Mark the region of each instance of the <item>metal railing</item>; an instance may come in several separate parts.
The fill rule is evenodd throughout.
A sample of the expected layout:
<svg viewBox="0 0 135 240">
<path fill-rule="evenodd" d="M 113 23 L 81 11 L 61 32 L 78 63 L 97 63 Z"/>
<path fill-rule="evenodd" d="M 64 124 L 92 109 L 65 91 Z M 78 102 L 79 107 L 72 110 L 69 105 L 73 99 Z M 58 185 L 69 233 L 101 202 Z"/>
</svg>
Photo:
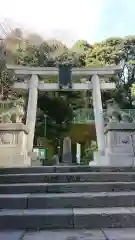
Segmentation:
<svg viewBox="0 0 135 240">
<path fill-rule="evenodd" d="M 89 123 L 94 122 L 94 113 L 93 109 L 78 109 L 74 111 L 74 116 L 73 123 Z M 124 111 L 125 112 L 129 114 L 134 118 L 135 118 L 135 109 L 123 109 Z"/>
<path fill-rule="evenodd" d="M 94 122 L 94 113 L 93 109 L 89 109 L 83 108 L 82 109 L 78 109 L 74 111 L 74 116 L 73 123 L 80 123 L 84 124 L 82 123 L 88 124 L 92 122 Z M 10 110 L 13 104 L 13 101 L 9 101 L 11 100 L 7 101 L 0 101 L 0 113 L 4 111 L 6 111 Z M 135 117 L 135 109 L 124 109 L 123 108 L 124 112 L 129 113 L 134 119 Z"/>
<path fill-rule="evenodd" d="M 92 121 L 94 121 L 94 113 L 93 109 L 78 109 L 74 111 L 74 116 L 73 123 L 85 123 L 89 122 L 88 123 Z"/>
</svg>

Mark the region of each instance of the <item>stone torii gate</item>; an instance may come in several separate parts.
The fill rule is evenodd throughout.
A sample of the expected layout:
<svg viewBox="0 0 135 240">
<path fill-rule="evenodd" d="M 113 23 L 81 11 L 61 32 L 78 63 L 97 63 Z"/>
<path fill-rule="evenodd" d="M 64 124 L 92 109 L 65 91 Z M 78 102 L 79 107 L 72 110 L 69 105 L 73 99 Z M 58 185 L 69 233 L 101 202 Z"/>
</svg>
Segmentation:
<svg viewBox="0 0 135 240">
<path fill-rule="evenodd" d="M 44 92 L 47 91 L 62 91 L 59 86 L 59 83 L 45 83 L 45 79 L 49 79 L 52 77 L 58 77 L 59 73 L 58 68 L 46 67 L 35 67 L 21 66 L 7 65 L 7 68 L 14 71 L 17 77 L 24 80 L 16 81 L 13 86 L 14 90 L 22 90 L 29 91 L 26 125 L 27 125 L 29 131 L 28 136 L 28 152 L 32 152 L 35 128 L 36 116 L 37 105 L 38 95 L 38 91 Z M 73 78 L 82 79 L 80 78 L 92 79 L 84 83 L 73 83 L 71 88 L 65 90 L 68 91 L 75 91 L 92 90 L 93 105 L 95 120 L 96 132 L 98 148 L 100 154 L 103 155 L 105 151 L 104 123 L 103 114 L 101 95 L 101 90 L 108 90 L 115 89 L 115 83 L 107 82 L 107 79 L 114 75 L 118 74 L 121 70 L 121 67 L 117 66 L 106 68 L 72 68 L 71 73 Z M 39 77 L 44 77 L 44 82 L 40 81 Z"/>
</svg>

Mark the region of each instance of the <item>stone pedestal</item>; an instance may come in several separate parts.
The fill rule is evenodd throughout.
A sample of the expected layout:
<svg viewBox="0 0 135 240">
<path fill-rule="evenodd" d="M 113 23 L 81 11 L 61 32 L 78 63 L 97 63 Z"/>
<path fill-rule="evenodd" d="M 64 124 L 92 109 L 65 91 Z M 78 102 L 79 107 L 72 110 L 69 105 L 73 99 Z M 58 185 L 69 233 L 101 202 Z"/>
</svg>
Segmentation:
<svg viewBox="0 0 135 240">
<path fill-rule="evenodd" d="M 27 149 L 27 140 L 28 130 L 26 126 L 24 124 L 20 123 L 2 123 L 4 124 L 0 124 L 0 167 L 19 167 L 30 166 L 31 164 L 30 157 L 28 156 Z"/>
<path fill-rule="evenodd" d="M 90 162 L 90 166 L 96 165 L 99 166 L 134 166 L 135 164 L 135 123 L 119 123 L 111 122 L 105 129 L 105 137 L 106 145 L 105 154 L 103 155 L 98 152 L 94 153 L 94 161 Z"/>
<path fill-rule="evenodd" d="M 106 165 L 117 166 L 134 166 L 135 162 L 135 123 L 111 123 L 106 127 L 105 131 L 106 145 L 106 156 L 108 160 L 108 164 Z"/>
<path fill-rule="evenodd" d="M 30 154 L 31 158 L 31 166 L 42 166 L 40 159 L 38 156 L 39 155 L 35 152 L 33 152 Z"/>
<path fill-rule="evenodd" d="M 99 152 L 94 152 L 94 157 L 93 155 L 94 160 L 89 163 L 89 166 L 107 166 L 108 164 L 108 157 L 104 154 L 106 153 L 103 154 L 102 152 L 98 151 Z"/>
</svg>

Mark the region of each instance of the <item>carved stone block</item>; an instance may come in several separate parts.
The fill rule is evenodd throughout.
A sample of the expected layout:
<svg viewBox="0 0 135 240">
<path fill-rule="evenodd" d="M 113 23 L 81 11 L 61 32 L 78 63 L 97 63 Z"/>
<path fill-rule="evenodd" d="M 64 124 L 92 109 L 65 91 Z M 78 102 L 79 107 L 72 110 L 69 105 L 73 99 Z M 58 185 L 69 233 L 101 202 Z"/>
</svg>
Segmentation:
<svg viewBox="0 0 135 240">
<path fill-rule="evenodd" d="M 30 158 L 28 157 L 27 146 L 27 138 L 28 132 L 27 128 L 24 124 L 20 123 L 2 123 L 4 124 L 0 124 L 0 151 L 1 155 L 0 162 L 0 167 L 6 167 L 25 166 L 29 166 L 30 164 Z"/>
<path fill-rule="evenodd" d="M 0 132 L 0 144 L 12 144 L 10 145 L 15 144 L 19 143 L 18 142 L 18 134 L 15 132 L 11 133 L 13 132 L 8 132 L 8 133 L 4 131 L 2 132 Z"/>
<path fill-rule="evenodd" d="M 113 123 L 109 123 L 105 130 L 106 146 L 106 155 L 108 160 L 108 164 L 114 166 L 131 166 L 135 164 L 135 159 L 134 161 L 135 155 L 135 123 L 117 123 L 111 122 Z"/>
</svg>

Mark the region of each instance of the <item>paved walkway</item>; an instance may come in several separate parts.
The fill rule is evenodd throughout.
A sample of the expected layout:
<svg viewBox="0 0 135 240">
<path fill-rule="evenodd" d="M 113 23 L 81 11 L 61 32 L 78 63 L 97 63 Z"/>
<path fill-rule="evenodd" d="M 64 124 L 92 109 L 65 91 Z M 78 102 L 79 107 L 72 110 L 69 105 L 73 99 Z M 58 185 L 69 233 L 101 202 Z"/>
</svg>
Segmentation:
<svg viewBox="0 0 135 240">
<path fill-rule="evenodd" d="M 124 229 L 102 230 L 73 230 L 66 231 L 68 230 L 58 231 L 38 231 L 34 232 L 18 231 L 0 231 L 0 240 L 135 240 L 135 229 L 131 228 L 133 229 Z"/>
</svg>

